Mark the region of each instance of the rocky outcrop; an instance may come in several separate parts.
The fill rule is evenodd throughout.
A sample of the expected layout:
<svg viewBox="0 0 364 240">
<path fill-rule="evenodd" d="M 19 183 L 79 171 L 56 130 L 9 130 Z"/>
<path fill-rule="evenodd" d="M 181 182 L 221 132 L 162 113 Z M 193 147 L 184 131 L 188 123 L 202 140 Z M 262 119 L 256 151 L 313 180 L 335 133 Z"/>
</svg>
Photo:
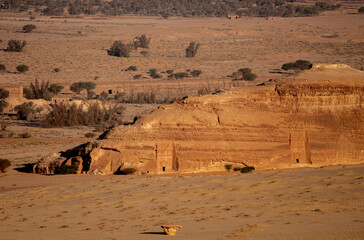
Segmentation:
<svg viewBox="0 0 364 240">
<path fill-rule="evenodd" d="M 71 158 L 78 157 L 79 170 L 88 173 L 96 172 L 113 173 L 120 168 L 136 168 L 141 173 L 157 174 L 183 172 L 206 172 L 223 170 L 227 163 L 238 167 L 253 166 L 258 169 L 289 168 L 293 167 L 364 163 L 364 112 L 363 108 L 364 90 L 364 73 L 344 66 L 337 66 L 315 65 L 313 69 L 294 78 L 270 81 L 260 86 L 240 88 L 218 94 L 199 97 L 190 97 L 181 102 L 163 106 L 152 113 L 144 116 L 132 125 L 116 127 L 104 134 L 100 139 L 62 154 L 62 164 L 72 164 Z M 43 172 L 46 159 L 37 164 L 35 172 Z"/>
</svg>

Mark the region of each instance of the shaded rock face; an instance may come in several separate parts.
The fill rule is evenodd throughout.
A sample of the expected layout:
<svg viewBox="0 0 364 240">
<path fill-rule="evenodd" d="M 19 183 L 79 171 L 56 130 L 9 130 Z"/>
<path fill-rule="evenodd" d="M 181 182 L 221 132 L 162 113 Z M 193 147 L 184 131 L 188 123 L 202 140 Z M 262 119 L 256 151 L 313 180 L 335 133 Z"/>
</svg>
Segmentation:
<svg viewBox="0 0 364 240">
<path fill-rule="evenodd" d="M 233 164 L 234 167 L 253 166 L 257 169 L 265 169 L 364 163 L 364 112 L 363 108 L 364 90 L 364 76 L 361 71 L 355 74 L 356 80 L 344 85 L 344 81 L 325 81 L 321 79 L 316 81 L 291 80 L 263 86 L 237 89 L 216 95 L 188 98 L 181 102 L 161 107 L 153 113 L 144 116 L 133 125 L 116 127 L 103 135 L 100 139 L 61 154 L 57 164 L 72 164 L 72 158 L 79 167 L 79 171 L 88 173 L 99 172 L 110 174 L 121 168 L 136 168 L 139 173 L 156 174 L 184 172 L 202 172 L 223 171 L 226 164 Z M 50 161 L 44 158 L 35 167 L 34 172 L 52 173 Z"/>
</svg>

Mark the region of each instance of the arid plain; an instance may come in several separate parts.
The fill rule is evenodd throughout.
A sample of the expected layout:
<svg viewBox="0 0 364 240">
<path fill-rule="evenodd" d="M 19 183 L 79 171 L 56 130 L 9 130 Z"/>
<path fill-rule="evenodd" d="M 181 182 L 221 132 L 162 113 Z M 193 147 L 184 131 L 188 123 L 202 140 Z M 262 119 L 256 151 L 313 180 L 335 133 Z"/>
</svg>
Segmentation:
<svg viewBox="0 0 364 240">
<path fill-rule="evenodd" d="M 173 238 L 180 239 L 364 239 L 364 222 L 363 165 L 286 170 L 258 171 L 252 174 L 226 173 L 155 176 L 108 176 L 88 175 L 66 176 L 45 176 L 19 172 L 14 169 L 25 163 L 32 163 L 51 153 L 68 149 L 90 140 L 84 137 L 85 133 L 95 130 L 91 127 L 53 128 L 45 129 L 14 121 L 7 130 L 15 133 L 30 132 L 33 137 L 26 139 L 0 139 L 0 157 L 9 159 L 13 165 L 7 173 L 0 175 L 0 239 L 159 239 L 169 237 L 162 235 L 160 224 L 179 224 L 183 226 Z M 11 85 L 27 85 L 36 79 L 63 84 L 67 86 L 76 81 L 94 81 L 97 85 L 96 92 L 120 87 L 127 91 L 153 91 L 164 97 L 195 95 L 198 88 L 207 87 L 219 89 L 232 87 L 231 78 L 227 77 L 240 68 L 249 67 L 258 75 L 254 85 L 272 78 L 281 78 L 285 75 L 277 73 L 282 64 L 299 59 L 306 59 L 316 63 L 344 63 L 360 70 L 364 69 L 364 16 L 337 12 L 306 18 L 245 18 L 239 19 L 207 18 L 199 19 L 143 17 L 99 18 L 88 17 L 76 18 L 52 18 L 39 16 L 32 20 L 26 15 L 0 14 L 0 49 L 5 49 L 8 39 L 27 40 L 25 50 L 19 53 L 1 52 L 0 62 L 6 65 L 8 72 L 0 73 L 0 87 Z M 119 58 L 106 55 L 114 40 L 131 41 L 140 34 L 146 34 L 152 38 L 147 56 L 140 55 L 140 50 L 132 53 L 131 58 Z M 197 69 L 203 71 L 200 77 L 181 80 L 168 80 L 166 74 L 159 80 L 151 79 L 147 73 L 152 67 L 162 72 L 172 69 L 176 72 Z M 156 106 L 131 105 L 127 105 L 126 120 L 131 121 L 134 116 L 153 110 Z M 190 41 L 200 42 L 201 46 L 195 58 L 185 58 L 185 49 Z M 15 67 L 20 64 L 27 64 L 31 70 L 23 74 L 16 74 Z M 37 25 L 37 29 L 27 34 L 21 32 L 22 26 L 29 23 Z M 138 72 L 123 71 L 131 65 L 138 67 Z M 134 74 L 142 74 L 145 78 L 133 80 Z"/>
</svg>

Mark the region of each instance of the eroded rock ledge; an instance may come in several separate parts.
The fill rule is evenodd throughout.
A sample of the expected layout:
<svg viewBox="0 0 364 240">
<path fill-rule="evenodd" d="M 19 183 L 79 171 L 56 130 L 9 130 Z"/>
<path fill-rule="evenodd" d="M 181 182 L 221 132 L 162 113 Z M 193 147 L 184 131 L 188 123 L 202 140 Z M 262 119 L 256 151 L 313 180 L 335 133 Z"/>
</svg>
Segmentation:
<svg viewBox="0 0 364 240">
<path fill-rule="evenodd" d="M 51 174 L 64 165 L 77 166 L 78 172 L 111 174 L 121 168 L 136 168 L 139 173 L 156 174 L 184 172 L 204 172 L 224 170 L 225 163 L 241 167 L 247 165 L 253 166 L 258 169 L 289 168 L 293 167 L 364 163 L 364 112 L 363 108 L 364 90 L 364 73 L 350 68 L 344 65 L 326 65 L 320 64 L 314 66 L 312 70 L 308 71 L 293 78 L 268 82 L 262 86 L 236 89 L 216 95 L 188 98 L 181 102 L 164 106 L 150 114 L 144 116 L 133 125 L 116 127 L 103 135 L 102 139 L 87 143 L 63 153 L 55 154 L 39 161 L 34 167 L 34 172 Z"/>
</svg>

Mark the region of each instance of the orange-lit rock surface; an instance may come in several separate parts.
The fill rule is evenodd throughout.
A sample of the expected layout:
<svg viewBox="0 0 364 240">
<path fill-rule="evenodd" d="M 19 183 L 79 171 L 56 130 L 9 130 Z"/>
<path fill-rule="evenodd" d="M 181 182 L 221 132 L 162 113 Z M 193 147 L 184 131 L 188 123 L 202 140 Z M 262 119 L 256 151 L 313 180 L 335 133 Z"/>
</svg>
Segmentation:
<svg viewBox="0 0 364 240">
<path fill-rule="evenodd" d="M 181 102 L 163 106 L 150 114 L 145 115 L 132 125 L 116 127 L 101 136 L 99 140 L 86 144 L 61 154 L 60 158 L 54 156 L 41 160 L 34 168 L 34 172 L 53 173 L 56 164 L 79 165 L 79 171 L 90 173 L 98 172 L 107 173 L 114 173 L 120 168 L 135 168 L 141 173 L 160 174 L 164 173 L 221 171 L 227 163 L 237 167 L 246 165 L 261 169 L 286 168 L 343 164 L 354 164 L 364 162 L 364 112 L 363 108 L 364 90 L 364 72 L 353 69 L 345 65 L 334 65 L 316 64 L 313 68 L 294 77 L 269 81 L 254 87 L 237 88 L 225 92 L 199 97 L 190 97 Z"/>
</svg>

